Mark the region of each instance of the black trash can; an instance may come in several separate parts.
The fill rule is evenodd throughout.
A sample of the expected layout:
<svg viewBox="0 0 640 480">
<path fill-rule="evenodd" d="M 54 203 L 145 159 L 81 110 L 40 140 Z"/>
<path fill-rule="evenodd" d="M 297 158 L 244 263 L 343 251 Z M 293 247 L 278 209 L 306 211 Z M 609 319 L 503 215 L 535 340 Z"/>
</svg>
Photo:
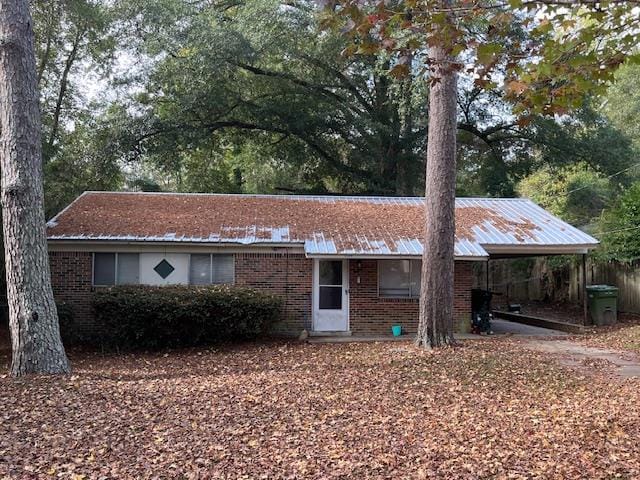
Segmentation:
<svg viewBox="0 0 640 480">
<path fill-rule="evenodd" d="M 490 290 L 476 289 L 472 289 L 471 293 L 472 319 L 472 331 L 475 333 L 487 333 L 491 332 L 491 302 L 493 294 Z"/>
</svg>

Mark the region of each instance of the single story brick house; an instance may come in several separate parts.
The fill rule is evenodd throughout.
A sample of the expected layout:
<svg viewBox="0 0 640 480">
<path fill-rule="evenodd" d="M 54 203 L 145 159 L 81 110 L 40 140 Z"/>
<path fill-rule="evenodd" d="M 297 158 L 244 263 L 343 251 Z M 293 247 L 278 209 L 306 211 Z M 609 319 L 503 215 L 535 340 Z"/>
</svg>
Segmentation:
<svg viewBox="0 0 640 480">
<path fill-rule="evenodd" d="M 424 210 L 424 198 L 198 194 L 116 192 L 85 192 L 46 224 L 53 286 L 57 300 L 70 304 L 77 322 L 90 333 L 95 327 L 91 303 L 92 292 L 101 287 L 123 284 L 147 284 L 151 285 L 228 283 L 263 290 L 284 297 L 284 317 L 276 332 L 296 336 L 305 328 L 312 334 L 333 334 L 376 335 L 389 333 L 391 325 L 400 324 L 408 333 L 416 332 L 417 325 Z M 527 199 L 460 198 L 456 200 L 455 287 L 454 311 L 458 330 L 467 331 L 471 321 L 472 262 L 486 262 L 489 258 L 558 254 L 583 254 L 596 247 L 597 240 L 560 220 Z"/>
</svg>

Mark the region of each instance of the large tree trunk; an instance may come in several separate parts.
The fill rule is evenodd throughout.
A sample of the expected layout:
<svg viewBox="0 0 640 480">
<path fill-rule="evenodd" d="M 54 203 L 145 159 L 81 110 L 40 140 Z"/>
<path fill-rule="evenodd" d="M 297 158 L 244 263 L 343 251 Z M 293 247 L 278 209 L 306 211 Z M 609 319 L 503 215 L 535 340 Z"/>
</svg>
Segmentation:
<svg viewBox="0 0 640 480">
<path fill-rule="evenodd" d="M 12 345 L 12 374 L 16 376 L 32 373 L 69 373 L 69 365 L 60 337 L 57 314 L 51 287 L 44 219 L 41 144 L 41 130 L 33 33 L 28 0 L 0 0 L 0 129 L 1 195 L 8 299 Z"/>
<path fill-rule="evenodd" d="M 456 121 L 457 75 L 451 65 L 451 59 L 443 48 L 433 47 L 429 53 L 435 69 L 430 87 L 429 102 L 429 115 L 425 195 L 425 233 L 423 242 L 422 277 L 420 300 L 420 315 L 418 333 L 416 341 L 419 346 L 436 347 L 454 343 L 453 331 L 455 210 L 456 150 L 456 137 L 457 125 Z"/>
</svg>

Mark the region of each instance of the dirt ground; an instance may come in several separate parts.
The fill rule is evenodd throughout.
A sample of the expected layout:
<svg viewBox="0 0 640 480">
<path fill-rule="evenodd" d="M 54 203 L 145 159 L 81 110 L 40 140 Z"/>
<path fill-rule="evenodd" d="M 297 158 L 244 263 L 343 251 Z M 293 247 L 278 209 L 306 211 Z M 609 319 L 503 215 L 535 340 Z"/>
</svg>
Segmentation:
<svg viewBox="0 0 640 480">
<path fill-rule="evenodd" d="M 302 343 L 260 343 L 221 348 L 112 356 L 71 352 L 74 375 L 65 377 L 0 378 L 0 478 L 317 478 L 578 479 L 640 478 L 640 380 L 613 375 L 609 364 L 571 366 L 558 360 L 565 354 L 536 350 L 520 339 L 502 337 L 463 342 L 461 347 L 432 352 L 420 350 L 409 343 L 310 344 Z M 0 368 L 6 372 L 8 357 L 4 351 Z"/>
</svg>

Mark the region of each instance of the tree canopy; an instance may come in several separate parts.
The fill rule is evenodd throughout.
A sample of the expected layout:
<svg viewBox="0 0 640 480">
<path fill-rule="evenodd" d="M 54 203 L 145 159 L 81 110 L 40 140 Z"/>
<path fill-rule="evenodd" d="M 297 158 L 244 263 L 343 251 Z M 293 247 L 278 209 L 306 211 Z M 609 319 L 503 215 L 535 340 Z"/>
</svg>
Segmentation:
<svg viewBox="0 0 640 480">
<path fill-rule="evenodd" d="M 422 80 L 429 71 L 420 48 L 405 56 L 401 45 L 410 46 L 412 36 L 394 26 L 395 43 L 374 47 L 366 42 L 353 51 L 353 39 L 331 30 L 321 30 L 315 1 L 246 0 L 233 3 L 177 0 L 98 2 L 75 0 L 68 2 L 33 2 L 44 126 L 46 204 L 49 217 L 85 189 L 159 189 L 202 192 L 384 194 L 389 195 L 423 195 L 428 87 Z M 484 47 L 472 43 L 467 53 L 470 59 L 479 54 L 491 67 L 484 76 L 463 73 L 458 94 L 458 194 L 481 196 L 527 195 L 543 203 L 558 192 L 569 191 L 575 175 L 595 184 L 578 192 L 598 192 L 583 209 L 578 198 L 564 199 L 558 213 L 577 223 L 593 224 L 610 199 L 637 179 L 638 136 L 635 127 L 634 64 L 625 65 L 616 76 L 617 82 L 605 93 L 601 88 L 610 74 L 591 79 L 598 84 L 581 108 L 555 103 L 554 117 L 516 106 L 521 99 L 508 80 L 518 66 L 505 64 L 506 54 L 518 48 L 558 48 L 568 32 L 547 26 L 540 27 L 535 17 L 525 28 L 508 27 L 507 19 L 525 19 L 531 5 L 518 3 L 507 17 L 500 16 Z M 542 68 L 528 90 L 548 93 L 564 84 L 556 66 Z M 489 17 L 485 14 L 473 16 L 473 32 L 487 32 Z M 369 32 L 394 21 L 392 17 L 367 17 Z M 583 68 L 586 76 L 592 58 L 587 55 L 570 68 Z M 560 60 L 578 49 L 575 42 L 557 56 Z M 604 15 L 622 21 L 622 10 L 615 8 Z M 500 49 L 494 43 L 499 34 L 508 39 Z M 131 70 L 118 70 L 118 62 L 136 65 Z"/>
<path fill-rule="evenodd" d="M 519 184 L 517 190 L 520 195 L 529 198 L 569 223 L 582 227 L 588 226 L 599 217 L 603 209 L 608 205 L 613 189 L 608 179 L 582 162 L 563 167 L 556 167 L 546 166 L 525 177 Z"/>
<path fill-rule="evenodd" d="M 632 141 L 636 151 L 640 150 L 640 93 L 637 87 L 640 74 L 640 65 L 632 64 L 627 64 L 616 73 L 615 82 L 608 90 L 602 99 L 603 107 L 603 111 L 610 120 L 612 125 L 625 135 Z"/>
<path fill-rule="evenodd" d="M 640 182 L 636 182 L 614 201 L 612 207 L 605 211 L 599 224 L 600 237 L 603 244 L 603 250 L 600 254 L 603 258 L 629 262 L 640 259 L 640 238 L 639 234 L 640 224 Z"/>
</svg>

